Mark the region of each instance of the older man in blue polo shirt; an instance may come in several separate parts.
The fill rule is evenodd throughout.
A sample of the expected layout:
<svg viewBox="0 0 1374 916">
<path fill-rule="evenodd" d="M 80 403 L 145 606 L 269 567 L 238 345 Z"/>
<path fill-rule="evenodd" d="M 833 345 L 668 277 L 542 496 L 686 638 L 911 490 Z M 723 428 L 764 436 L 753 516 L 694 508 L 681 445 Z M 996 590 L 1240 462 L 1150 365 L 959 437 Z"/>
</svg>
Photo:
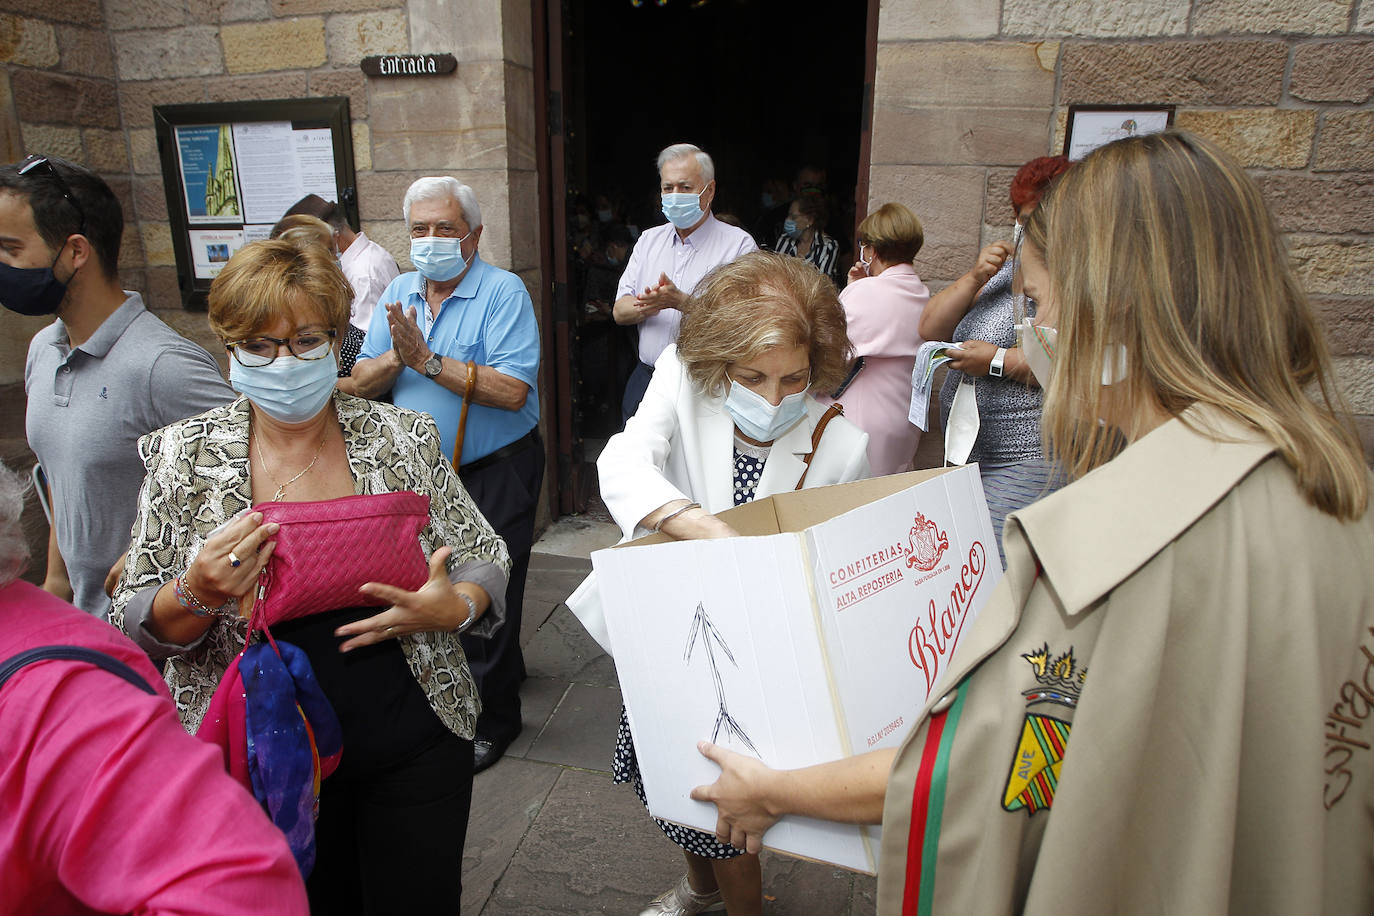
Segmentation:
<svg viewBox="0 0 1374 916">
<path fill-rule="evenodd" d="M 390 391 L 396 405 L 432 414 L 463 483 L 492 526 L 506 541 L 513 561 L 505 596 L 506 622 L 490 639 L 463 636 L 463 644 L 483 702 L 475 743 L 475 770 L 494 764 L 521 729 L 519 687 L 525 671 L 519 641 L 524 586 L 532 544 L 535 513 L 545 460 L 538 430 L 539 335 L 532 301 L 521 279 L 481 260 L 477 253 L 483 225 L 474 191 L 450 177 L 419 178 L 405 194 L 402 211 L 411 235 L 411 260 L 417 269 L 394 279 L 379 298 L 385 308 L 374 310 L 353 376 L 361 396 L 376 397 Z M 458 455 L 455 451 L 465 401 L 469 410 Z"/>
</svg>

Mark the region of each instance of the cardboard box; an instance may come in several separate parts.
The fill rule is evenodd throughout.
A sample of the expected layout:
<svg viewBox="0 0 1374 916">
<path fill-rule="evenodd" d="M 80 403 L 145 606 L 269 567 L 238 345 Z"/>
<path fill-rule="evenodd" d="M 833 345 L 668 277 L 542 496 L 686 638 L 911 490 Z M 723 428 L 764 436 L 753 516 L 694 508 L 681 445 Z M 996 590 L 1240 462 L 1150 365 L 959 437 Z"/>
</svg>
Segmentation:
<svg viewBox="0 0 1374 916">
<path fill-rule="evenodd" d="M 901 743 L 970 624 L 1003 574 L 976 465 L 911 473 L 777 495 L 727 511 L 720 516 L 747 537 L 675 542 L 658 534 L 593 554 L 595 574 L 652 814 L 713 833 L 715 807 L 689 799 L 690 788 L 715 781 L 719 770 L 695 750 L 698 739 L 709 739 L 783 769 L 806 766 Z M 787 817 L 769 831 L 764 842 L 774 850 L 874 873 L 878 830 Z"/>
</svg>

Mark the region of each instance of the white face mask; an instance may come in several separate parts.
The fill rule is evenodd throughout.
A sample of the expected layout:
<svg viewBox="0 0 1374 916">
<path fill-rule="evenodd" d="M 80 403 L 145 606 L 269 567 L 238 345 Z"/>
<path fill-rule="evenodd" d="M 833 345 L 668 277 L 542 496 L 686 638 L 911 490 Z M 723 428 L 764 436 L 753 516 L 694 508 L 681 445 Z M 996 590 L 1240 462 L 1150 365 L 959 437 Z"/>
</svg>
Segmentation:
<svg viewBox="0 0 1374 916">
<path fill-rule="evenodd" d="M 740 432 L 758 442 L 771 442 L 795 424 L 806 412 L 806 389 L 783 397 L 778 405 L 774 406 L 767 399 L 737 382 L 731 380 L 724 405 Z"/>
<path fill-rule="evenodd" d="M 1042 389 L 1048 388 L 1054 367 L 1055 352 L 1057 347 L 1057 329 L 1037 326 L 1033 319 L 1025 318 L 1019 330 L 1019 339 L 1022 343 L 1022 354 L 1032 374 Z"/>
<path fill-rule="evenodd" d="M 945 460 L 948 465 L 963 465 L 967 462 L 979 433 L 980 421 L 974 383 L 964 380 L 958 386 L 951 408 L 945 432 Z"/>
<path fill-rule="evenodd" d="M 1042 389 L 1048 387 L 1054 371 L 1057 348 L 1057 329 L 1037 326 L 1032 319 L 1026 318 L 1020 329 L 1023 356 L 1030 370 Z M 1127 352 L 1123 344 L 1108 345 L 1104 355 L 1101 383 L 1105 388 L 1119 383 L 1127 377 Z"/>
</svg>

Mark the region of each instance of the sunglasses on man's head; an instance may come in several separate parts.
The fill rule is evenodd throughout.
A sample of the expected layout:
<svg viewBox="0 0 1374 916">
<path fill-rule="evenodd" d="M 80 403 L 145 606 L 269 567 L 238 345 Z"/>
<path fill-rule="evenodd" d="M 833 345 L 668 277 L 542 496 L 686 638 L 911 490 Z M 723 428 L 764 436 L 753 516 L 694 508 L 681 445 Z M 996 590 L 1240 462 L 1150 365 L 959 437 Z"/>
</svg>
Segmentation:
<svg viewBox="0 0 1374 916">
<path fill-rule="evenodd" d="M 18 169 L 18 173 L 22 175 L 37 174 L 49 177 L 63 196 L 73 207 L 79 216 L 80 226 L 79 234 L 84 235 L 86 227 L 84 210 L 72 192 L 68 184 L 57 171 L 47 157 L 35 155 L 30 155 L 21 164 Z"/>
</svg>

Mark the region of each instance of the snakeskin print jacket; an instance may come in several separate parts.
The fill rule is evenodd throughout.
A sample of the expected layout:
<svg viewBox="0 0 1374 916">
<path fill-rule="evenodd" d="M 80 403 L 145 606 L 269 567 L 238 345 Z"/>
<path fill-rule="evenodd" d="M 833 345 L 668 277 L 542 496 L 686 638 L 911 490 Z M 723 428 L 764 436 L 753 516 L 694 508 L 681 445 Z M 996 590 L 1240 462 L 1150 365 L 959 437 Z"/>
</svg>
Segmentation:
<svg viewBox="0 0 1374 916">
<path fill-rule="evenodd" d="M 194 734 L 224 671 L 245 643 L 247 620 L 218 619 L 200 639 L 185 646 L 159 643 L 142 625 L 155 591 L 184 571 L 214 529 L 250 505 L 248 401 L 243 398 L 148 434 L 138 441 L 146 471 L 125 569 L 114 594 L 110 621 L 155 656 L 168 655 L 165 675 L 184 727 Z M 373 494 L 409 490 L 431 497 L 429 522 L 419 537 L 426 558 L 442 544 L 453 547 L 448 570 L 483 585 L 493 597 L 493 607 L 470 632 L 477 636 L 498 626 L 505 613 L 495 599 L 502 598 L 510 563 L 506 547 L 476 507 L 441 451 L 437 427 L 428 415 L 335 392 L 334 397 L 357 494 Z M 444 632 L 422 632 L 398 638 L 409 668 L 441 722 L 459 737 L 472 738 L 481 704 L 457 634 Z"/>
</svg>

